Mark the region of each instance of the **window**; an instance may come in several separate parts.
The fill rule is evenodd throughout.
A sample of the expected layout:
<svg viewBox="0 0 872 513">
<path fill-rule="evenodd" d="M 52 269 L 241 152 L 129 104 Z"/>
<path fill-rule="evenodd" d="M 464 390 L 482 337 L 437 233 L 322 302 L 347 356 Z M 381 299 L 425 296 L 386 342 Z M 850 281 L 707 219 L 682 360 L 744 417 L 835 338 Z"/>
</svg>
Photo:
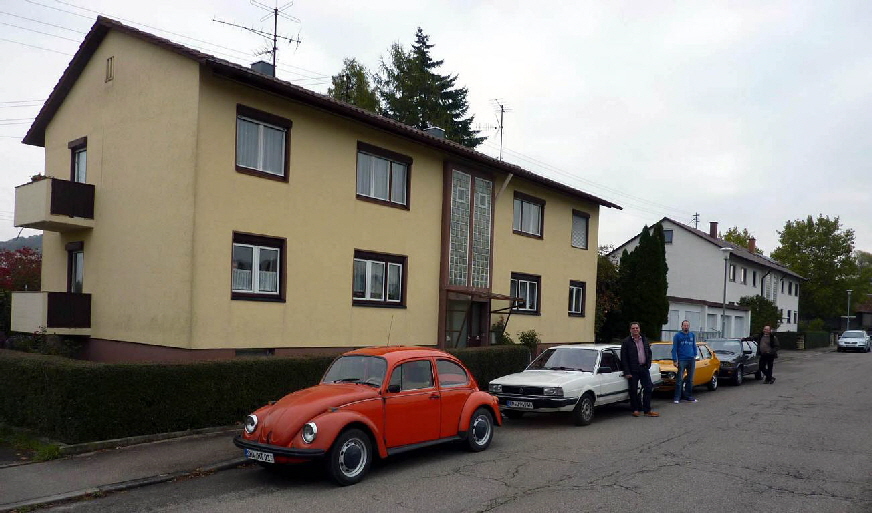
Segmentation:
<svg viewBox="0 0 872 513">
<path fill-rule="evenodd" d="M 429 360 L 418 360 L 401 364 L 393 371 L 389 385 L 391 387 L 399 385 L 401 391 L 429 388 L 434 387 L 431 364 Z"/>
<path fill-rule="evenodd" d="M 795 311 L 793 313 L 793 323 L 796 324 L 797 322 L 798 313 L 799 312 Z"/>
<path fill-rule="evenodd" d="M 111 82 L 114 78 L 114 56 L 109 56 L 106 61 L 105 78 L 105 82 Z"/>
<path fill-rule="evenodd" d="M 568 312 L 570 316 L 575 316 L 584 317 L 585 315 L 586 286 L 585 282 L 577 281 L 570 281 L 569 290 L 569 303 Z"/>
<path fill-rule="evenodd" d="M 588 249 L 588 240 L 589 214 L 576 210 L 572 210 L 572 234 L 571 239 L 572 247 L 583 249 Z"/>
<path fill-rule="evenodd" d="M 736 272 L 735 265 L 730 263 L 729 268 L 729 281 L 734 282 L 736 281 Z"/>
<path fill-rule="evenodd" d="M 359 250 L 355 250 L 353 264 L 352 301 L 354 305 L 365 306 L 377 306 L 398 307 L 405 306 L 405 279 L 406 257 Z"/>
<path fill-rule="evenodd" d="M 290 120 L 241 105 L 237 105 L 236 140 L 236 168 L 238 172 L 259 176 L 276 180 L 287 181 L 289 165 L 288 158 L 288 137 L 292 124 Z"/>
<path fill-rule="evenodd" d="M 741 271 L 741 283 L 743 284 L 747 284 L 747 268 L 745 268 L 743 267 Z"/>
<path fill-rule="evenodd" d="M 87 173 L 87 136 L 68 143 L 68 147 L 71 151 L 71 176 L 70 180 L 79 183 L 86 183 Z"/>
<path fill-rule="evenodd" d="M 437 372 L 439 377 L 439 383 L 441 388 L 455 387 L 467 385 L 469 381 L 466 371 L 462 367 L 451 361 L 440 359 L 436 361 Z"/>
<path fill-rule="evenodd" d="M 758 272 L 754 271 L 752 273 L 752 286 L 756 288 L 757 284 L 757 273 Z"/>
<path fill-rule="evenodd" d="M 515 304 L 514 309 L 515 313 L 533 314 L 537 315 L 540 313 L 539 304 L 541 277 L 533 275 L 518 273 L 511 273 L 510 294 L 513 297 L 518 297 L 522 299 L 521 303 Z"/>
<path fill-rule="evenodd" d="M 285 295 L 284 274 L 282 270 L 286 268 L 285 239 L 275 238 L 234 232 L 233 236 L 231 270 L 231 299 L 267 300 L 272 301 L 284 301 Z"/>
<path fill-rule="evenodd" d="M 84 244 L 82 240 L 75 242 L 71 242 L 66 244 L 65 248 L 68 253 L 68 266 L 67 291 L 73 293 L 83 294 L 84 254 L 83 249 Z"/>
<path fill-rule="evenodd" d="M 783 279 L 781 279 L 781 293 L 784 294 L 784 283 L 785 283 Z"/>
<path fill-rule="evenodd" d="M 788 282 L 788 295 L 793 295 L 793 282 Z"/>
<path fill-rule="evenodd" d="M 545 201 L 516 191 L 514 195 L 514 207 L 513 230 L 515 234 L 527 235 L 542 239 L 543 229 L 543 220 Z"/>
<path fill-rule="evenodd" d="M 410 157 L 396 153 L 364 143 L 358 141 L 357 168 L 357 199 L 371 200 L 393 206 L 408 208 L 409 184 L 409 174 L 412 161 Z"/>
<path fill-rule="evenodd" d="M 787 314 L 786 321 L 788 323 L 790 323 L 792 318 L 792 312 L 791 310 L 787 310 Z"/>
<path fill-rule="evenodd" d="M 796 283 L 794 287 L 794 293 L 798 298 L 799 292 L 799 283 Z"/>
<path fill-rule="evenodd" d="M 665 243 L 668 244 L 672 244 L 673 242 L 673 230 L 669 229 L 664 229 L 663 231 Z"/>
</svg>

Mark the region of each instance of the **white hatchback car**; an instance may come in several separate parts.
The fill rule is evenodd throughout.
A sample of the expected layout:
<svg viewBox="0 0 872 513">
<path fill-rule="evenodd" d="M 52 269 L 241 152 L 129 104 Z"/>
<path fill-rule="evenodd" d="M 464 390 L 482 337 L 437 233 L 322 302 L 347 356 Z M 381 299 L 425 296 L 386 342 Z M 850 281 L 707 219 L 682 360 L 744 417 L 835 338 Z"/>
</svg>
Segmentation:
<svg viewBox="0 0 872 513">
<path fill-rule="evenodd" d="M 620 346 L 610 345 L 581 344 L 556 346 L 546 349 L 522 372 L 501 377 L 490 382 L 489 391 L 498 398 L 503 414 L 509 418 L 518 418 L 527 412 L 551 412 L 562 411 L 571 412 L 575 425 L 587 425 L 593 420 L 595 406 L 629 400 L 628 380 L 623 377 L 620 360 Z M 651 379 L 656 387 L 661 381 L 660 365 L 653 363 L 650 370 Z"/>
<path fill-rule="evenodd" d="M 837 343 L 837 351 L 840 352 L 851 350 L 852 351 L 857 351 L 868 352 L 872 351 L 872 343 L 870 343 L 870 337 L 864 330 L 849 330 L 842 333 Z"/>
</svg>

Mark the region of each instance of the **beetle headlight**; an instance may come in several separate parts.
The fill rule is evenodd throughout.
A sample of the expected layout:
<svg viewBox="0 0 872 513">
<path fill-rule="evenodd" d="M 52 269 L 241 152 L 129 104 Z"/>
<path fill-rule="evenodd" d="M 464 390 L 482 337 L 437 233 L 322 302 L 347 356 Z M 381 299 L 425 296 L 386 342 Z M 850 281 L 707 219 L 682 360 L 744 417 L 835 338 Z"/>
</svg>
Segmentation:
<svg viewBox="0 0 872 513">
<path fill-rule="evenodd" d="M 562 388 L 558 387 L 547 387 L 543 388 L 543 395 L 548 396 L 563 396 L 563 392 Z"/>
<path fill-rule="evenodd" d="M 489 387 L 489 392 L 494 393 L 501 393 L 502 391 L 502 385 L 498 384 L 490 384 Z"/>
<path fill-rule="evenodd" d="M 247 434 L 252 434 L 255 430 L 258 424 L 258 420 L 257 415 L 251 414 L 246 417 L 244 424 L 244 428 Z"/>
<path fill-rule="evenodd" d="M 302 438 L 305 443 L 310 444 L 314 441 L 317 436 L 317 425 L 313 422 L 308 422 L 303 426 L 302 431 Z"/>
</svg>

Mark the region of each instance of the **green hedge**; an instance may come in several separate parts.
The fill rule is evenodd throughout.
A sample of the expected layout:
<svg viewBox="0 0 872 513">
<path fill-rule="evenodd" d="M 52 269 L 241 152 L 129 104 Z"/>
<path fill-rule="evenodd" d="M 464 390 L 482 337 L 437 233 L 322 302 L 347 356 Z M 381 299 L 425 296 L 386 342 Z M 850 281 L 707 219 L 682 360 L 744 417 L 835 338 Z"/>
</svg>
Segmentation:
<svg viewBox="0 0 872 513">
<path fill-rule="evenodd" d="M 805 348 L 807 349 L 824 347 L 828 347 L 830 344 L 830 334 L 827 332 L 823 332 L 819 331 L 815 332 L 810 331 L 805 333 Z"/>
<path fill-rule="evenodd" d="M 75 443 L 233 424 L 258 407 L 291 392 L 316 384 L 332 361 L 332 357 L 288 358 L 258 358 L 184 364 L 104 364 L 70 360 L 65 358 L 0 350 L 0 420 L 10 425 L 31 429 L 42 435 L 68 443 Z M 493 348 L 459 350 L 454 352 L 469 368 L 483 389 L 496 377 L 523 369 L 529 359 L 529 352 L 523 346 L 502 346 Z"/>
</svg>

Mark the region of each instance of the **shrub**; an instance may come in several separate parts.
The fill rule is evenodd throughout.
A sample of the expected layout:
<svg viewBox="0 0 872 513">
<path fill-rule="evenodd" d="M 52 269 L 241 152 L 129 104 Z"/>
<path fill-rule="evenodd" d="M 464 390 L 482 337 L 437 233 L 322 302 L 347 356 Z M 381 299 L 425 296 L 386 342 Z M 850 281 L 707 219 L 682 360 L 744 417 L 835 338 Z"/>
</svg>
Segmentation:
<svg viewBox="0 0 872 513">
<path fill-rule="evenodd" d="M 503 345 L 514 344 L 514 342 L 510 335 L 506 330 L 506 321 L 504 317 L 500 316 L 498 320 L 491 326 L 491 332 L 495 334 L 495 344 L 499 345 Z"/>
<path fill-rule="evenodd" d="M 528 350 L 524 347 L 517 345 L 505 345 L 479 348 L 457 349 L 448 351 L 462 361 L 474 376 L 480 388 L 486 391 L 490 381 L 507 374 L 522 371 L 529 362 Z"/>
<path fill-rule="evenodd" d="M 538 347 L 541 342 L 538 332 L 534 329 L 519 332 L 519 340 L 521 344 L 528 348 L 531 360 L 538 354 Z"/>
</svg>

